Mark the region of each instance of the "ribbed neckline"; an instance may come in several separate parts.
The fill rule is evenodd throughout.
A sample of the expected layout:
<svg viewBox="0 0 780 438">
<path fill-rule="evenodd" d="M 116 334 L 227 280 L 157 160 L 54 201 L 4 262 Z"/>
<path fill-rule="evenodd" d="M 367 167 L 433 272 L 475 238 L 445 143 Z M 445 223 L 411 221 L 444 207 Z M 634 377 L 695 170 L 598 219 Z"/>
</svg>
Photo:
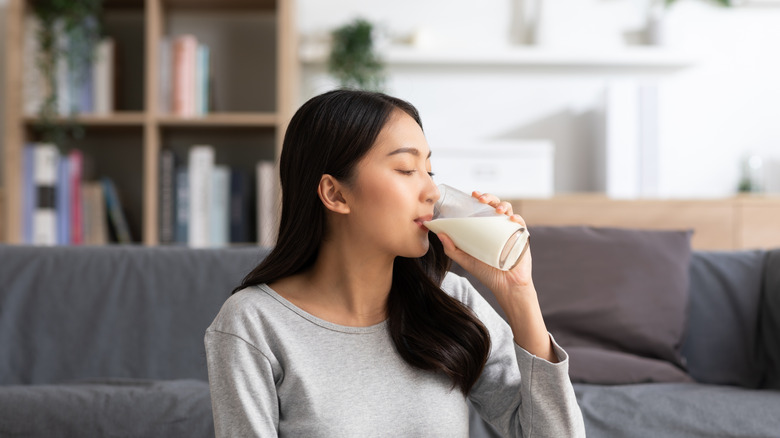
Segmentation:
<svg viewBox="0 0 780 438">
<path fill-rule="evenodd" d="M 345 333 L 354 334 L 365 334 L 374 333 L 385 328 L 387 324 L 387 319 L 375 325 L 362 327 L 340 325 L 323 319 L 308 313 L 280 295 L 266 284 L 256 286 L 264 292 L 298 315 L 314 324 L 329 330 Z"/>
</svg>

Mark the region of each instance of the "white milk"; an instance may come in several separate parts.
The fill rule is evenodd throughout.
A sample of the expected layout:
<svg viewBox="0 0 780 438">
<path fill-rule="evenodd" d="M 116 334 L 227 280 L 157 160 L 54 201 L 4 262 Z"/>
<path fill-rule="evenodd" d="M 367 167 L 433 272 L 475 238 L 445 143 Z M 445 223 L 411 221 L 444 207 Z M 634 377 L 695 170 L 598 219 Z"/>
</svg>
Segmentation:
<svg viewBox="0 0 780 438">
<path fill-rule="evenodd" d="M 427 228 L 436 233 L 443 232 L 449 236 L 458 248 L 485 263 L 500 269 L 508 270 L 512 267 L 513 263 L 526 247 L 528 232 L 524 231 L 508 256 L 506 266 L 502 267 L 500 261 L 503 250 L 508 241 L 522 226 L 510 220 L 508 216 L 451 218 L 436 219 L 423 223 Z"/>
</svg>

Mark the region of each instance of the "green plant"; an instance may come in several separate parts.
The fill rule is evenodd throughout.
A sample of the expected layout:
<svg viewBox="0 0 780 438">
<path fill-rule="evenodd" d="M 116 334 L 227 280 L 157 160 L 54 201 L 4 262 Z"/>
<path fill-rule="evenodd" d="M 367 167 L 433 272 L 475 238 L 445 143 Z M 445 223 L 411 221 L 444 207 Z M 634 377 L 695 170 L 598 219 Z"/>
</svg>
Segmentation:
<svg viewBox="0 0 780 438">
<path fill-rule="evenodd" d="M 332 46 L 328 62 L 328 70 L 339 82 L 340 86 L 347 88 L 355 88 L 376 91 L 382 91 L 385 82 L 384 71 L 384 64 L 376 52 L 373 36 L 373 25 L 365 19 L 358 18 L 353 21 L 332 31 Z"/>
<path fill-rule="evenodd" d="M 67 123 L 57 123 L 59 97 L 57 76 L 60 62 L 67 62 L 70 83 L 77 84 L 82 82 L 91 66 L 94 58 L 94 48 L 100 36 L 100 24 L 98 19 L 102 10 L 102 0 L 35 0 L 31 2 L 33 12 L 40 22 L 37 38 L 39 46 L 39 54 L 37 65 L 46 84 L 47 94 L 39 110 L 39 123 L 36 127 L 44 141 L 60 143 L 70 134 L 74 137 L 82 137 L 83 128 L 71 120 Z M 67 38 L 67 45 L 62 44 Z"/>
</svg>

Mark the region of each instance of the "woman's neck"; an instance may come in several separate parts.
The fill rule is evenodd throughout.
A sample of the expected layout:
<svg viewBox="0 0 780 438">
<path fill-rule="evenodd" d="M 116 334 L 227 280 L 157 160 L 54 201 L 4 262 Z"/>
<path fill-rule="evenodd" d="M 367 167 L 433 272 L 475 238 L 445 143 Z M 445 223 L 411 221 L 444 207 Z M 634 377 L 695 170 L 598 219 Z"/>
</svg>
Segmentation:
<svg viewBox="0 0 780 438">
<path fill-rule="evenodd" d="M 355 245 L 343 244 L 349 240 L 324 241 L 316 261 L 312 268 L 300 274 L 280 280 L 269 286 L 299 307 L 315 316 L 334 323 L 347 326 L 368 326 L 376 324 L 386 319 L 386 304 L 392 281 L 393 258 L 374 254 L 369 254 Z"/>
</svg>

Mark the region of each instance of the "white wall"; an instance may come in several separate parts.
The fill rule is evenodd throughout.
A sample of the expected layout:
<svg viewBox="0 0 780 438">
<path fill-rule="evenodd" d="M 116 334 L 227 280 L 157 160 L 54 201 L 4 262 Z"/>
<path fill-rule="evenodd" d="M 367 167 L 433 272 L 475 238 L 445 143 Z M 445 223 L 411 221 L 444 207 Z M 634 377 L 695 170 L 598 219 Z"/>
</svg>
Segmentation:
<svg viewBox="0 0 780 438">
<path fill-rule="evenodd" d="M 659 83 L 659 113 L 657 194 L 663 197 L 719 197 L 733 194 L 738 181 L 741 156 L 750 151 L 763 154 L 771 166 L 780 162 L 780 127 L 776 122 L 780 97 L 780 57 L 775 56 L 780 46 L 780 25 L 780 7 L 745 7 L 722 9 L 700 0 L 679 0 L 669 12 L 666 22 L 669 48 L 693 53 L 699 62 L 692 68 L 662 78 Z M 602 169 L 604 95 L 610 76 L 536 70 L 391 66 L 388 92 L 409 100 L 420 109 L 428 138 L 435 155 L 436 148 L 480 144 L 494 139 L 551 138 L 556 142 L 555 183 L 556 192 L 603 191 Z M 484 0 L 478 3 L 465 0 L 400 0 L 393 2 L 346 0 L 298 0 L 298 24 L 304 41 L 318 37 L 359 15 L 372 20 L 393 39 L 421 29 L 442 47 L 492 47 L 509 44 L 514 30 L 512 15 L 517 9 L 517 0 Z M 645 21 L 646 0 L 545 0 L 547 30 L 543 35 L 549 44 L 561 46 L 612 47 L 640 31 Z M 327 90 L 334 83 L 325 80 L 322 65 L 303 69 L 302 98 Z M 772 189 L 780 192 L 776 181 Z"/>
</svg>

